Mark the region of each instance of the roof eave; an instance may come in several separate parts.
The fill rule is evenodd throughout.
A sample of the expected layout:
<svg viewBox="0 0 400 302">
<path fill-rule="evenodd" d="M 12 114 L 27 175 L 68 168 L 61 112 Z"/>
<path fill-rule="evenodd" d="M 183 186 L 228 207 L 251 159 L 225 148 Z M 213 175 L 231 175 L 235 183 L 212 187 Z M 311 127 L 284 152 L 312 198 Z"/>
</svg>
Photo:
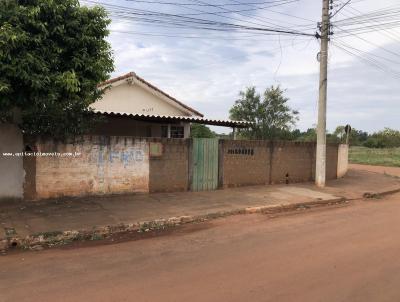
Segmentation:
<svg viewBox="0 0 400 302">
<path fill-rule="evenodd" d="M 209 125 L 229 127 L 242 128 L 246 128 L 250 127 L 252 123 L 243 121 L 222 120 L 212 119 L 208 119 L 195 117 L 185 116 L 164 116 L 154 115 L 136 114 L 132 114 L 120 112 L 106 112 L 97 110 L 93 113 L 113 117 L 118 117 L 129 118 L 135 120 L 147 121 L 166 122 L 182 122 L 195 123 Z"/>
</svg>

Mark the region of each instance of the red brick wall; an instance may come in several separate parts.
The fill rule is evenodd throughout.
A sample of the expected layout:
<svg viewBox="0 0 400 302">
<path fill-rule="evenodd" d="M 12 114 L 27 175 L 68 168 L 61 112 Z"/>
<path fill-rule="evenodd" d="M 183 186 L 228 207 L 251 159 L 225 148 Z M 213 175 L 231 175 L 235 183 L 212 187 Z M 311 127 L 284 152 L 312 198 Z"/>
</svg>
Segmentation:
<svg viewBox="0 0 400 302">
<path fill-rule="evenodd" d="M 127 137 L 116 137 L 85 136 L 77 137 L 74 141 L 63 143 L 50 140 L 37 140 L 35 145 L 36 151 L 44 153 L 57 152 L 65 156 L 36 156 L 36 166 L 27 172 L 27 178 L 32 179 L 32 173 L 35 173 L 34 189 L 29 188 L 31 197 L 35 199 L 48 198 L 63 196 L 80 196 L 96 194 L 107 194 L 141 192 L 148 192 L 149 176 L 149 166 L 148 145 L 145 140 Z M 77 152 L 77 156 L 66 156 L 66 153 L 74 153 Z"/>
<path fill-rule="evenodd" d="M 186 191 L 189 185 L 189 176 L 188 172 L 189 166 L 189 146 L 190 140 L 182 139 L 147 139 L 148 142 L 157 142 L 162 144 L 162 155 L 158 157 L 150 156 L 149 181 L 149 188 L 150 192 L 163 192 Z"/>
<path fill-rule="evenodd" d="M 315 158 L 315 143 L 297 142 L 282 142 L 273 142 L 273 152 L 271 184 L 280 183 L 286 183 L 287 180 L 290 183 L 303 182 L 312 180 L 314 176 Z"/>
<path fill-rule="evenodd" d="M 220 187 L 227 187 L 249 185 L 265 184 L 291 183 L 311 181 L 315 178 L 315 143 L 311 142 L 296 142 L 280 141 L 276 142 L 260 141 L 239 141 L 225 140 L 220 142 L 222 155 L 219 159 L 223 161 L 220 165 Z M 327 144 L 327 179 L 335 179 L 337 175 L 338 145 L 334 144 Z M 250 156 L 246 151 L 242 152 L 242 150 L 251 150 Z M 235 153 L 233 153 L 228 150 L 241 150 Z"/>
<path fill-rule="evenodd" d="M 52 140 L 37 140 L 32 143 L 37 152 L 80 153 L 75 157 L 46 157 L 38 156 L 33 159 L 27 158 L 23 160 L 26 171 L 25 184 L 25 194 L 31 199 L 49 198 L 63 196 L 80 196 L 96 194 L 105 194 L 143 192 L 166 192 L 185 191 L 189 189 L 190 183 L 191 139 L 136 138 L 128 137 L 84 136 L 77 138 L 73 141 L 65 143 L 56 142 Z M 219 148 L 219 187 L 226 187 L 281 183 L 292 183 L 310 181 L 314 180 L 315 160 L 315 143 L 291 142 L 245 141 L 221 140 Z M 338 145 L 328 144 L 327 149 L 327 179 L 337 178 Z M 162 152 L 157 156 L 151 156 L 149 148 L 150 143 L 159 143 L 162 147 Z"/>
<path fill-rule="evenodd" d="M 339 146 L 338 144 L 327 144 L 326 153 L 326 178 L 327 180 L 332 179 L 336 179 L 337 177 L 338 158 Z"/>
<path fill-rule="evenodd" d="M 230 187 L 247 185 L 268 184 L 270 180 L 270 160 L 271 156 L 270 151 L 270 143 L 266 141 L 244 141 L 222 140 L 220 142 L 220 149 L 222 164 L 219 171 L 220 175 L 220 187 Z"/>
</svg>

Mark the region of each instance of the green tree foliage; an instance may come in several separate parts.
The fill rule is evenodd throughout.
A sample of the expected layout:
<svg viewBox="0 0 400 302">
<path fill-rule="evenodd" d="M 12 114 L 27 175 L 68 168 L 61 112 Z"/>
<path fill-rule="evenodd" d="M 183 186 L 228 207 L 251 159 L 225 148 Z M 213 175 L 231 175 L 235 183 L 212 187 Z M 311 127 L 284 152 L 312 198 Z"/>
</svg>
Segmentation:
<svg viewBox="0 0 400 302">
<path fill-rule="evenodd" d="M 283 139 L 290 136 L 290 130 L 295 124 L 298 119 L 298 112 L 290 108 L 287 103 L 290 100 L 284 96 L 284 91 L 278 86 L 276 87 L 272 86 L 265 90 L 262 96 L 256 92 L 256 87 L 250 87 L 239 93 L 239 98 L 230 110 L 230 118 L 233 120 L 239 120 L 252 122 L 252 126 L 248 129 L 242 129 L 238 132 L 241 137 L 253 139 Z"/>
<path fill-rule="evenodd" d="M 364 131 L 355 129 L 351 129 L 350 135 L 349 138 L 349 144 L 352 145 L 358 146 L 362 145 L 366 141 L 368 137 L 368 133 Z M 345 126 L 338 126 L 333 133 L 333 135 L 337 137 L 338 141 L 342 143 L 345 143 L 346 139 Z"/>
<path fill-rule="evenodd" d="M 376 132 L 369 136 L 367 140 L 362 144 L 366 147 L 373 148 L 389 148 L 400 147 L 400 132 L 396 130 L 388 128 L 384 128 L 386 129 Z"/>
<path fill-rule="evenodd" d="M 293 139 L 297 141 L 310 142 L 315 142 L 317 141 L 317 137 L 316 128 L 310 128 L 303 132 L 302 132 L 296 129 L 296 130 L 292 132 L 292 134 L 296 133 L 295 137 Z M 340 140 L 335 134 L 327 132 L 326 137 L 327 143 L 340 143 Z"/>
<path fill-rule="evenodd" d="M 108 34 L 107 26 L 110 22 L 104 9 L 97 7 L 81 7 L 78 0 L 0 0 L 0 115 L 3 119 L 9 117 L 12 112 L 17 112 L 20 117 L 19 125 L 25 133 L 36 134 L 48 134 L 62 137 L 71 134 L 80 134 L 88 127 L 90 123 L 88 106 L 99 98 L 103 92 L 97 89 L 97 84 L 107 79 L 109 74 L 113 69 L 113 63 L 110 45 L 105 39 Z"/>
<path fill-rule="evenodd" d="M 371 148 L 391 148 L 400 147 L 400 131 L 388 128 L 383 128 L 385 129 L 371 134 L 361 130 L 352 129 L 350 133 L 349 144 L 355 146 L 363 146 Z M 346 138 L 344 126 L 338 126 L 335 130 L 331 136 L 337 138 L 337 142 L 345 143 Z"/>
<path fill-rule="evenodd" d="M 316 129 L 314 128 L 310 128 L 306 130 L 308 131 L 303 132 L 302 131 L 296 140 L 300 141 L 309 142 L 316 141 L 317 136 L 316 133 Z"/>
<path fill-rule="evenodd" d="M 192 124 L 191 127 L 190 137 L 201 138 L 212 138 L 216 137 L 216 135 L 212 130 L 211 132 L 210 128 L 202 124 Z"/>
</svg>

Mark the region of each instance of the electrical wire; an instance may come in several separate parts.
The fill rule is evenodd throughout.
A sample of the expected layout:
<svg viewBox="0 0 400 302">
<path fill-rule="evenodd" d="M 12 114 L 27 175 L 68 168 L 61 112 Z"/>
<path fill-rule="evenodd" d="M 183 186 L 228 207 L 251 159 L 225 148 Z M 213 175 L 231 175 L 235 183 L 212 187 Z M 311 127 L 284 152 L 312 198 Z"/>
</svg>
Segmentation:
<svg viewBox="0 0 400 302">
<path fill-rule="evenodd" d="M 119 20 L 124 20 L 144 24 L 149 23 L 153 26 L 165 26 L 183 29 L 199 29 L 219 31 L 225 31 L 236 32 L 240 31 L 253 32 L 261 32 L 289 35 L 310 36 L 314 36 L 314 34 L 298 31 L 294 29 L 285 29 L 277 27 L 253 26 L 245 24 L 241 24 L 225 22 L 218 20 L 205 19 L 192 17 L 179 14 L 173 14 L 141 9 L 137 9 L 88 0 L 83 0 L 83 2 L 93 4 L 101 5 L 106 9 L 110 16 Z M 224 16 L 219 16 L 222 17 L 231 19 L 233 17 Z M 232 19 L 238 21 L 243 21 L 236 18 Z M 253 23 L 255 22 L 248 21 L 248 23 Z"/>
<path fill-rule="evenodd" d="M 400 72 L 395 71 L 380 63 L 375 60 L 371 59 L 359 54 L 356 50 L 355 52 L 353 47 L 351 51 L 346 47 L 336 42 L 331 41 L 331 44 L 340 49 L 346 53 L 362 61 L 366 64 L 382 71 L 388 74 L 389 73 L 390 74 L 397 79 L 400 79 Z"/>
</svg>

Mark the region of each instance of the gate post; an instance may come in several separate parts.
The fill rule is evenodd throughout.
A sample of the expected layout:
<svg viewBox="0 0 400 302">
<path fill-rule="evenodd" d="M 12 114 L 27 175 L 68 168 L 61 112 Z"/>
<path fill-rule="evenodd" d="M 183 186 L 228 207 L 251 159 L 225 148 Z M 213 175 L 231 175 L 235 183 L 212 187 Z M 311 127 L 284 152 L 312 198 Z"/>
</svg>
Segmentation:
<svg viewBox="0 0 400 302">
<path fill-rule="evenodd" d="M 188 138 L 187 140 L 188 164 L 188 185 L 187 190 L 190 191 L 192 187 L 193 177 L 193 140 L 192 138 Z"/>
<path fill-rule="evenodd" d="M 223 168 L 224 148 L 224 141 L 223 139 L 219 139 L 218 144 L 218 188 L 223 188 L 223 176 L 224 178 L 223 171 L 224 173 Z"/>
</svg>

